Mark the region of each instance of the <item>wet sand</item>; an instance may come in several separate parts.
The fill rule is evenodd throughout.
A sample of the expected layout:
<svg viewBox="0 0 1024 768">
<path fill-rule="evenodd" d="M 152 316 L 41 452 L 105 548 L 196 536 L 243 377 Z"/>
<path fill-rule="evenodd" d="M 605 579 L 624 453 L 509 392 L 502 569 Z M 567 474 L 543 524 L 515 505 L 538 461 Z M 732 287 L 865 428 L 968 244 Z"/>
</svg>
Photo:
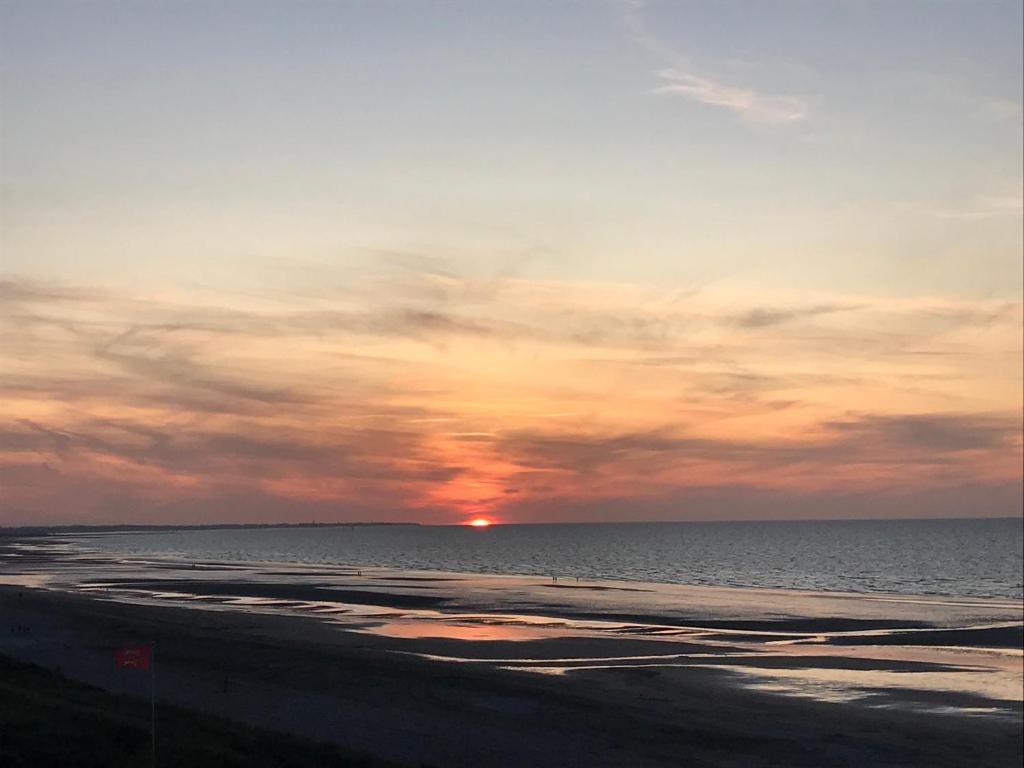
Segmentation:
<svg viewBox="0 0 1024 768">
<path fill-rule="evenodd" d="M 1022 610 L 1019 601 L 820 593 L 466 575 L 269 564 L 262 566 L 107 558 L 75 552 L 49 540 L 0 547 L 0 652 L 122 693 L 139 683 L 111 670 L 110 649 L 130 640 L 156 639 L 162 700 L 338 744 L 409 764 L 448 766 L 684 765 L 735 766 L 1012 765 L 1020 761 L 1022 711 Z"/>
</svg>

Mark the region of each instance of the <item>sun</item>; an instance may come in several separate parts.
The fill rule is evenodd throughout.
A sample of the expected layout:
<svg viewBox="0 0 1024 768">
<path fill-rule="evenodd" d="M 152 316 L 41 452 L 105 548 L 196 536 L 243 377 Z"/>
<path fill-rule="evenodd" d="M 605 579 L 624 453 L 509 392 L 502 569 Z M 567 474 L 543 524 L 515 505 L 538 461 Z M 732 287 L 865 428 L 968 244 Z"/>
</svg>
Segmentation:
<svg viewBox="0 0 1024 768">
<path fill-rule="evenodd" d="M 484 528 L 488 527 L 492 524 L 490 520 L 486 518 L 479 517 L 471 520 L 466 525 L 477 528 Z"/>
</svg>

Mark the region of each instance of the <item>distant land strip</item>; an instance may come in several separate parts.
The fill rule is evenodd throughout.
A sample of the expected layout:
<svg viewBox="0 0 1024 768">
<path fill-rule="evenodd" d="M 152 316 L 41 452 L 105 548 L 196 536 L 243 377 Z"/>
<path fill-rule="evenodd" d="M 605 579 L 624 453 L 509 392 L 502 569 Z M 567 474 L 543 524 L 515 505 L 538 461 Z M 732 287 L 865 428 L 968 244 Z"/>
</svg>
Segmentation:
<svg viewBox="0 0 1024 768">
<path fill-rule="evenodd" d="M 326 523 L 308 522 L 306 523 L 248 523 L 230 524 L 154 525 L 131 524 L 113 525 L 71 525 L 0 527 L 0 537 L 6 536 L 11 537 L 44 536 L 66 534 L 155 532 L 203 530 L 238 530 L 261 529 L 362 527 L 382 527 L 421 526 L 415 522 L 332 522 Z"/>
</svg>

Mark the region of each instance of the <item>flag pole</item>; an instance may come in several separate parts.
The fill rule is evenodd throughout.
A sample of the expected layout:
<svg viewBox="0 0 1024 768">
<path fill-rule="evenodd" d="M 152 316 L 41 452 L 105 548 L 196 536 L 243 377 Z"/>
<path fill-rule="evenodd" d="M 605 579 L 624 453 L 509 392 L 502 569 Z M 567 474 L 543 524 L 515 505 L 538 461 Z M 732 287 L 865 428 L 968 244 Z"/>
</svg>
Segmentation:
<svg viewBox="0 0 1024 768">
<path fill-rule="evenodd" d="M 155 696 L 155 642 L 151 642 L 151 656 L 150 660 L 151 682 L 151 750 L 152 768 L 156 768 L 156 719 Z"/>
</svg>

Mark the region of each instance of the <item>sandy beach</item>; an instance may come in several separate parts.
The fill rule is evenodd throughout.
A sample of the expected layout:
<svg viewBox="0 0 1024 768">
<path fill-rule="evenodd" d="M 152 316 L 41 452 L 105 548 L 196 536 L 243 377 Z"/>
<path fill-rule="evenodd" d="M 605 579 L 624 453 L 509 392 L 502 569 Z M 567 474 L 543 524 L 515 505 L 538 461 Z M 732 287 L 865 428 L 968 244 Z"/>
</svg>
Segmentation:
<svg viewBox="0 0 1024 768">
<path fill-rule="evenodd" d="M 123 642 L 152 639 L 157 645 L 159 701 L 336 744 L 403 764 L 444 766 L 727 766 L 782 765 L 804 766 L 1013 765 L 1021 757 L 1022 685 L 1022 609 L 1019 601 L 721 588 L 522 577 L 354 569 L 311 566 L 125 559 L 80 552 L 55 538 L 7 542 L 0 553 L 0 653 L 116 692 L 144 694 L 138 680 L 113 671 L 110 651 Z"/>
</svg>

